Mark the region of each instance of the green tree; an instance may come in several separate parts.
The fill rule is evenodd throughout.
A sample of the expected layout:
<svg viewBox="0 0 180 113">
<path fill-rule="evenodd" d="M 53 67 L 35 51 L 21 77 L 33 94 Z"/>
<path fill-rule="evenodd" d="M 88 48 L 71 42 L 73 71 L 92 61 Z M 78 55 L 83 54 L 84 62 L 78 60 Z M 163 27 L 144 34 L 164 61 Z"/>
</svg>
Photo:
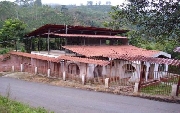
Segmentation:
<svg viewBox="0 0 180 113">
<path fill-rule="evenodd" d="M 104 26 L 107 27 L 108 27 L 115 30 L 126 28 L 127 23 L 126 22 L 125 14 L 124 13 L 119 7 L 120 6 L 112 6 L 111 8 L 111 12 L 110 10 L 109 14 L 112 19 L 112 21 L 104 22 Z"/>
<path fill-rule="evenodd" d="M 162 0 L 157 0 L 159 1 L 151 0 L 153 1 L 147 0 L 129 0 L 130 2 L 126 5 L 124 5 L 120 6 L 125 15 L 125 17 L 132 25 L 136 25 L 136 30 L 140 31 L 142 35 L 143 34 L 147 34 L 145 35 L 150 37 L 148 38 L 156 38 L 156 40 L 160 40 L 160 41 L 168 39 L 176 39 L 179 37 L 180 33 L 180 2 L 177 0 L 168 0 L 170 1 Z"/>
<path fill-rule="evenodd" d="M 180 13 L 180 2 L 177 0 L 168 0 L 170 1 L 163 0 L 157 0 L 159 1 L 151 0 L 128 0 L 130 1 L 126 4 L 120 5 L 122 6 L 113 7 L 111 13 L 110 11 L 110 15 L 113 21 L 105 24 L 108 26 L 112 26 L 116 29 L 126 28 L 132 31 L 128 33 L 128 35 L 130 39 L 130 44 L 148 49 L 155 49 L 165 51 L 172 54 L 172 57 L 177 57 L 176 55 L 172 53 L 173 48 L 179 45 L 180 43 Z"/>
<path fill-rule="evenodd" d="M 15 18 L 16 16 L 16 9 L 15 8 L 16 6 L 17 5 L 11 2 L 6 1 L 2 1 L 1 3 L 0 1 L 0 28 L 1 28 L 4 21 L 5 20 L 9 18 Z"/>
<path fill-rule="evenodd" d="M 2 46 L 5 47 L 11 46 L 11 42 L 14 42 L 16 46 L 16 44 L 20 41 L 21 43 L 23 40 L 23 36 L 25 33 L 26 28 L 26 24 L 23 22 L 17 19 L 9 19 L 5 20 L 4 24 L 2 28 L 1 30 L 0 28 L 0 41 L 2 42 Z"/>
</svg>

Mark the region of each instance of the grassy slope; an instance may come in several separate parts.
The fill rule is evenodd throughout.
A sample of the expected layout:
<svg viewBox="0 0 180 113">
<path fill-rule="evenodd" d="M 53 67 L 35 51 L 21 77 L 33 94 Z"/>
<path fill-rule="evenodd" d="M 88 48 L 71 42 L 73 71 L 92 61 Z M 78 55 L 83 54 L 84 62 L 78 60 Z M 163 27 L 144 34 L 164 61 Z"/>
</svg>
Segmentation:
<svg viewBox="0 0 180 113">
<path fill-rule="evenodd" d="M 37 107 L 39 108 L 33 108 L 27 105 L 23 104 L 22 103 L 10 100 L 9 99 L 8 97 L 4 97 L 0 96 L 0 113 L 49 113 L 48 111 L 43 108 Z M 51 113 L 53 113 L 52 111 Z"/>
</svg>

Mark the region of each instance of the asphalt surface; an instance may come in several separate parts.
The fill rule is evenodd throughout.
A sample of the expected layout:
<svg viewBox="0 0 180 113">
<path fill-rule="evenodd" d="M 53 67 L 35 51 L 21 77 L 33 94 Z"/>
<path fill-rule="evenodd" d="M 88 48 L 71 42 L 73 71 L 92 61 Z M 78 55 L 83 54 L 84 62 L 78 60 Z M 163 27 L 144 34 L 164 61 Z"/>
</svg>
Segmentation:
<svg viewBox="0 0 180 113">
<path fill-rule="evenodd" d="M 117 95 L 84 90 L 72 88 L 67 88 L 58 86 L 54 86 L 46 84 L 32 82 L 24 81 L 12 78 L 2 77 L 0 77 L 0 94 L 6 96 L 8 92 L 9 93 L 11 98 L 16 100 L 30 105 L 30 106 L 37 107 L 43 107 L 47 109 L 48 110 L 53 111 L 56 113 L 180 113 L 180 104 L 155 101 L 136 97 L 133 97 Z"/>
</svg>

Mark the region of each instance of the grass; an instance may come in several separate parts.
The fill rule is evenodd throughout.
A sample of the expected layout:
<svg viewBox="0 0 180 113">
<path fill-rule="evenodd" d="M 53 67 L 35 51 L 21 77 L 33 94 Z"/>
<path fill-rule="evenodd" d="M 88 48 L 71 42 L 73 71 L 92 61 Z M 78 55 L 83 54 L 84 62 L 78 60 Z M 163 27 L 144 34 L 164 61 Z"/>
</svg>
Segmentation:
<svg viewBox="0 0 180 113">
<path fill-rule="evenodd" d="M 11 88 L 10 83 L 7 87 L 6 91 L 6 95 L 5 97 L 0 95 L 0 113 L 53 113 L 55 112 L 50 112 L 45 109 L 40 107 L 34 108 L 29 106 L 29 105 L 21 103 L 22 102 L 13 101 L 15 100 L 10 100 L 11 90 Z"/>
<path fill-rule="evenodd" d="M 172 78 L 168 80 L 160 83 L 160 84 L 153 85 L 142 88 L 141 87 L 141 92 L 144 93 L 154 95 L 164 95 L 169 96 L 171 92 L 172 88 L 173 83 L 174 84 L 178 84 L 179 77 L 170 77 Z"/>
<path fill-rule="evenodd" d="M 0 113 L 49 113 L 48 111 L 43 108 L 37 107 L 39 108 L 33 108 L 27 105 L 23 104 L 22 103 L 11 100 L 7 97 L 4 97 L 0 95 Z M 53 113 L 52 111 L 51 113 Z"/>
<path fill-rule="evenodd" d="M 158 95 L 156 94 L 161 95 L 165 95 L 169 96 L 169 95 L 171 92 L 172 86 L 167 84 L 165 84 L 159 83 L 161 84 L 150 86 L 148 86 L 141 89 L 141 92 L 144 93 L 154 95 Z"/>
</svg>

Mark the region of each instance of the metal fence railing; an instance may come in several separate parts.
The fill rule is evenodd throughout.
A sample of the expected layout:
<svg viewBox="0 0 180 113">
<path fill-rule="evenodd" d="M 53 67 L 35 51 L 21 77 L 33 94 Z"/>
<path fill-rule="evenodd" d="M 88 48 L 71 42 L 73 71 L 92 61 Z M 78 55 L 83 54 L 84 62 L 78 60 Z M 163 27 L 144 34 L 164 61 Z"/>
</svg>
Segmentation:
<svg viewBox="0 0 180 113">
<path fill-rule="evenodd" d="M 153 95 L 164 95 L 169 96 L 171 93 L 172 89 L 172 85 L 174 84 L 178 84 L 178 83 L 180 76 L 180 75 L 170 73 L 166 72 L 163 76 L 159 76 L 159 78 L 153 79 L 149 80 L 151 81 L 141 82 L 140 87 L 140 92 Z M 153 73 L 158 75 L 159 72 L 155 72 Z"/>
</svg>

